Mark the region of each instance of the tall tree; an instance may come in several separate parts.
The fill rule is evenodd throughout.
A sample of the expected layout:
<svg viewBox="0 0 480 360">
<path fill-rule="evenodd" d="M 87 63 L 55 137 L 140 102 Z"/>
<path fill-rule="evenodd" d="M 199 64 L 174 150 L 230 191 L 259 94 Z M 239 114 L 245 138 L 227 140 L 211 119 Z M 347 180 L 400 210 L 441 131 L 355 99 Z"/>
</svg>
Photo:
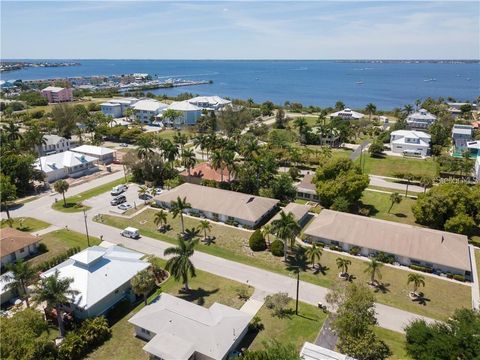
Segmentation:
<svg viewBox="0 0 480 360">
<path fill-rule="evenodd" d="M 207 237 L 207 231 L 210 232 L 212 228 L 210 221 L 206 220 L 201 220 L 199 224 L 199 229 L 204 232 L 204 241 L 206 241 Z"/>
<path fill-rule="evenodd" d="M 54 183 L 54 188 L 56 192 L 61 193 L 63 197 L 64 207 L 68 207 L 67 206 L 65 195 L 69 188 L 69 186 L 68 182 L 62 179 L 58 180 Z"/>
<path fill-rule="evenodd" d="M 3 125 L 2 130 L 2 131 L 6 133 L 6 139 L 10 142 L 12 143 L 22 139 L 23 137 L 21 133 L 20 132 L 20 127 L 15 124 L 13 120 L 9 120 L 6 125 Z"/>
<path fill-rule="evenodd" d="M 260 231 L 262 235 L 266 240 L 268 246 L 270 246 L 270 236 L 272 233 L 272 226 L 269 222 L 261 227 Z"/>
<path fill-rule="evenodd" d="M 292 249 L 295 242 L 296 236 L 300 233 L 301 229 L 293 214 L 294 213 L 289 212 L 288 214 L 283 211 L 279 213 L 280 217 L 272 222 L 272 232 L 279 238 L 283 241 L 284 245 L 284 261 L 287 262 L 287 249 L 290 245 L 290 249 Z"/>
<path fill-rule="evenodd" d="M 36 276 L 35 270 L 30 265 L 30 263 L 20 260 L 16 262 L 8 264 L 6 267 L 9 272 L 6 273 L 3 278 L 3 281 L 7 282 L 4 287 L 15 292 L 16 290 L 25 301 L 28 308 L 30 306 L 28 291 L 28 286 L 33 283 Z"/>
<path fill-rule="evenodd" d="M 196 277 L 195 267 L 189 258 L 194 254 L 194 249 L 198 243 L 198 239 L 192 240 L 186 240 L 179 236 L 178 239 L 178 245 L 175 247 L 169 247 L 164 252 L 164 256 L 173 255 L 172 257 L 167 260 L 165 269 L 170 272 L 176 281 L 181 279 L 183 283 L 183 288 L 185 291 L 189 291 L 188 280 L 189 277 Z"/>
<path fill-rule="evenodd" d="M 144 304 L 147 305 L 147 297 L 149 292 L 154 288 L 155 284 L 155 279 L 151 272 L 146 269 L 137 273 L 131 280 L 131 284 L 133 292 L 137 295 L 142 295 L 144 302 Z"/>
<path fill-rule="evenodd" d="M 0 198 L 2 205 L 2 206 L 5 210 L 7 215 L 7 218 L 10 219 L 9 207 L 9 203 L 17 198 L 16 192 L 17 193 L 16 187 L 11 181 L 9 176 L 6 176 L 0 173 Z"/>
<path fill-rule="evenodd" d="M 160 210 L 154 214 L 154 223 L 157 227 L 157 229 L 167 225 L 167 220 L 168 216 L 166 212 L 164 210 Z"/>
<path fill-rule="evenodd" d="M 409 273 L 407 279 L 407 285 L 410 285 L 408 284 L 413 283 L 413 294 L 417 295 L 417 291 L 420 286 L 425 286 L 425 280 L 424 276 L 421 275 L 416 273 Z"/>
<path fill-rule="evenodd" d="M 369 115 L 369 120 L 371 120 L 372 115 L 376 113 L 377 108 L 375 107 L 377 106 L 372 103 L 368 103 L 370 104 L 367 104 L 365 109 L 366 111 Z"/>
<path fill-rule="evenodd" d="M 224 158 L 225 151 L 215 150 L 212 154 L 211 158 L 211 162 L 212 168 L 216 170 L 220 169 L 221 175 L 221 182 L 225 181 L 224 180 L 224 169 L 225 165 Z"/>
<path fill-rule="evenodd" d="M 191 169 L 196 166 L 196 161 L 197 161 L 194 153 L 193 150 L 187 149 L 182 151 L 181 158 L 182 166 L 184 166 L 187 170 L 189 178 L 191 175 Z"/>
<path fill-rule="evenodd" d="M 173 215 L 173 218 L 176 218 L 179 214 L 181 221 L 182 234 L 185 232 L 183 214 L 184 210 L 189 209 L 191 208 L 191 204 L 187 202 L 186 197 L 183 198 L 177 197 L 177 200 L 171 202 L 171 211 Z"/>
<path fill-rule="evenodd" d="M 154 147 L 153 140 L 150 136 L 139 136 L 136 142 L 137 148 L 137 155 L 139 159 L 145 159 L 149 157 L 153 152 Z"/>
<path fill-rule="evenodd" d="M 322 254 L 322 249 L 314 243 L 313 242 L 312 246 L 307 249 L 305 255 L 306 255 L 308 260 L 312 265 L 314 268 L 315 266 L 316 265 L 320 265 L 320 261 Z"/>
<path fill-rule="evenodd" d="M 345 277 L 348 275 L 348 266 L 351 265 L 351 261 L 347 259 L 339 257 L 337 259 L 336 257 L 336 262 L 337 268 L 341 271 L 341 275 Z"/>
</svg>

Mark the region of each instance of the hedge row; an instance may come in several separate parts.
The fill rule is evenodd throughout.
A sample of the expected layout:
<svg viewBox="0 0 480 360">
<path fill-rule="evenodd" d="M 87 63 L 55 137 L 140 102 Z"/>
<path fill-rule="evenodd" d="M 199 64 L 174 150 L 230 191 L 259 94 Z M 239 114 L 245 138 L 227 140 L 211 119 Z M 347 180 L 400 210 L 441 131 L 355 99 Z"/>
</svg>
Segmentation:
<svg viewBox="0 0 480 360">
<path fill-rule="evenodd" d="M 65 252 L 41 263 L 36 267 L 37 272 L 43 272 L 61 263 L 66 260 L 73 255 L 79 252 L 80 252 L 81 248 L 79 247 L 74 247 L 69 249 Z"/>
</svg>

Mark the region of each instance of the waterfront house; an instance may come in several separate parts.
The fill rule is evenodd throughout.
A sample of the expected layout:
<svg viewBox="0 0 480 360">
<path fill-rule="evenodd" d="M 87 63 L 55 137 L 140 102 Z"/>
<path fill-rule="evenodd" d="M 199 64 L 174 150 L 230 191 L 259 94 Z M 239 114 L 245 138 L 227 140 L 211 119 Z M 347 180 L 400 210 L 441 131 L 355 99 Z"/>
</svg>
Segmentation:
<svg viewBox="0 0 480 360">
<path fill-rule="evenodd" d="M 174 102 L 168 106 L 168 109 L 174 110 L 180 113 L 181 115 L 180 117 L 174 120 L 174 123 L 169 119 L 162 118 L 162 121 L 165 126 L 178 127 L 185 125 L 195 125 L 202 114 L 202 109 L 192 104 L 187 101 L 181 101 L 179 102 Z"/>
<path fill-rule="evenodd" d="M 154 303 L 146 306 L 128 320 L 135 328 L 135 335 L 147 342 L 143 349 L 149 354 L 151 359 L 200 360 L 227 360 L 230 354 L 238 345 L 248 331 L 248 325 L 253 315 L 216 302 L 207 308 L 163 292 Z"/>
<path fill-rule="evenodd" d="M 148 268 L 149 263 L 140 259 L 145 255 L 119 246 L 113 245 L 106 248 L 98 246 L 92 246 L 72 256 L 67 260 L 39 275 L 43 278 L 51 276 L 58 270 L 60 278 L 73 278 L 71 289 L 78 291 L 71 302 L 64 307 L 73 312 L 77 318 L 84 319 L 84 318 L 103 315 L 114 305 L 124 299 L 133 301 L 137 298 L 132 291 L 130 281 L 137 273 Z"/>
<path fill-rule="evenodd" d="M 203 181 L 213 181 L 218 183 L 222 181 L 222 169 L 214 169 L 209 162 L 205 162 L 198 164 L 190 170 L 190 176 L 187 170 L 180 173 L 180 175 L 184 181 L 195 184 L 201 185 Z M 223 182 L 230 182 L 234 180 L 234 176 L 231 176 L 229 171 L 226 167 L 223 170 Z"/>
<path fill-rule="evenodd" d="M 473 111 L 477 111 L 479 109 L 478 108 L 477 104 L 473 103 L 453 102 L 448 102 L 447 105 L 449 106 L 448 110 L 451 114 L 453 118 L 456 118 L 462 115 L 461 107 L 466 105 L 470 105 L 471 106 Z"/>
<path fill-rule="evenodd" d="M 390 146 L 392 152 L 401 154 L 406 155 L 415 155 L 424 157 L 429 154 L 430 148 L 431 136 L 422 131 L 406 130 L 395 130 L 390 135 Z"/>
<path fill-rule="evenodd" d="M 452 142 L 454 145 L 454 151 L 457 153 L 461 153 L 467 149 L 467 143 L 473 139 L 473 126 L 469 125 L 458 124 L 454 124 L 452 131 Z"/>
<path fill-rule="evenodd" d="M 394 256 L 396 262 L 405 266 L 415 265 L 431 268 L 434 272 L 459 274 L 470 280 L 471 274 L 470 257 L 467 237 L 463 235 L 377 219 L 325 209 L 308 225 L 304 233 L 306 242 L 320 242 L 328 246 L 338 246 L 347 252 L 354 247 L 358 247 L 362 256 L 371 256 L 380 252 Z"/>
<path fill-rule="evenodd" d="M 408 127 L 412 129 L 426 129 L 436 121 L 436 116 L 435 116 L 423 108 L 409 115 L 408 116 L 406 120 L 407 124 Z"/>
<path fill-rule="evenodd" d="M 301 181 L 297 184 L 296 185 L 297 194 L 297 198 L 305 200 L 314 201 L 318 202 L 318 196 L 316 190 L 316 186 L 313 182 L 314 174 L 306 174 Z"/>
<path fill-rule="evenodd" d="M 345 108 L 345 109 L 329 114 L 329 118 L 331 119 L 336 118 L 341 118 L 345 120 L 358 120 L 364 117 L 364 114 L 354 111 L 349 108 Z"/>
<path fill-rule="evenodd" d="M 45 97 L 47 99 L 49 103 L 54 103 L 69 102 L 73 101 L 73 92 L 71 88 L 66 88 L 51 86 L 49 86 L 41 90 L 41 95 Z"/>
<path fill-rule="evenodd" d="M 171 208 L 171 201 L 176 201 L 178 197 L 185 198 L 187 202 L 191 204 L 191 209 L 184 210 L 186 214 L 208 218 L 217 221 L 232 223 L 237 223 L 248 228 L 255 228 L 264 223 L 275 209 L 279 201 L 275 199 L 273 199 L 216 188 L 187 183 L 185 183 L 168 191 L 163 192 L 159 195 L 155 196 L 155 200 L 158 205 L 165 208 Z"/>
<path fill-rule="evenodd" d="M 189 99 L 188 102 L 196 106 L 202 110 L 215 111 L 221 110 L 228 106 L 231 106 L 232 102 L 230 100 L 224 99 L 218 96 L 200 96 Z"/>
<path fill-rule="evenodd" d="M 1 230 L 0 242 L 1 266 L 3 268 L 7 264 L 26 258 L 35 254 L 38 252 L 38 245 L 41 238 L 33 235 L 27 232 L 24 232 L 10 227 L 6 227 Z"/>
<path fill-rule="evenodd" d="M 143 99 L 133 104 L 132 107 L 135 119 L 136 120 L 144 124 L 151 124 L 155 119 L 155 117 L 168 108 L 167 104 L 151 99 Z"/>
<path fill-rule="evenodd" d="M 65 151 L 65 152 L 43 156 L 37 159 L 34 165 L 36 169 L 42 171 L 45 175 L 45 181 L 51 182 L 68 177 L 76 178 L 93 173 L 98 170 L 95 164 L 98 160 L 97 158 L 78 153 L 71 151 Z"/>
<path fill-rule="evenodd" d="M 71 151 L 82 154 L 92 157 L 96 158 L 100 163 L 104 164 L 108 164 L 112 163 L 115 157 L 115 151 L 112 149 L 104 147 L 89 145 L 82 145 L 71 149 Z"/>
<path fill-rule="evenodd" d="M 116 118 L 124 117 L 126 110 L 134 105 L 138 100 L 137 98 L 114 98 L 104 103 L 100 104 L 101 110 L 104 115 L 109 116 Z"/>
<path fill-rule="evenodd" d="M 45 143 L 40 146 L 36 146 L 36 150 L 41 156 L 53 154 L 63 152 L 69 150 L 71 146 L 71 141 L 63 137 L 56 135 L 44 135 L 43 138 Z"/>
</svg>

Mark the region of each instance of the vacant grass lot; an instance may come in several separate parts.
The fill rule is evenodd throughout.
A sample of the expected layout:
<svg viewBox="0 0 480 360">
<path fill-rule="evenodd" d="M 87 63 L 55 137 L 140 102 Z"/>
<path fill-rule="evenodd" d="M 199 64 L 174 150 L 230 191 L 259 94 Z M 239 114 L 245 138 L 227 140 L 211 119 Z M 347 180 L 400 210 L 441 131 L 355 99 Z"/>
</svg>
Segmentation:
<svg viewBox="0 0 480 360">
<path fill-rule="evenodd" d="M 388 345 L 393 354 L 387 359 L 392 360 L 408 360 L 412 358 L 407 355 L 405 348 L 405 335 L 400 333 L 399 333 L 379 327 L 375 327 L 374 330 L 375 334 Z"/>
<path fill-rule="evenodd" d="M 412 212 L 412 207 L 416 201 L 415 199 L 407 198 L 402 196 L 402 200 L 400 204 L 394 204 L 389 214 L 388 211 L 391 205 L 390 194 L 381 193 L 372 191 L 364 191 L 360 200 L 364 207 L 370 208 L 370 217 L 402 223 L 414 225 L 415 223 L 415 219 Z"/>
<path fill-rule="evenodd" d="M 422 289 L 429 300 L 423 305 L 411 301 L 408 296 L 407 278 L 409 271 L 385 266 L 382 270 L 383 280 L 385 284 L 384 293 L 380 292 L 376 294 L 378 302 L 437 319 L 446 319 L 457 308 L 470 306 L 471 298 L 470 287 L 425 275 L 426 287 Z M 216 237 L 216 243 L 211 245 L 199 244 L 198 250 L 231 260 L 286 275 L 290 273 L 281 259 L 273 256 L 268 252 L 252 252 L 248 246 L 248 237 L 250 233 L 246 231 L 217 224 L 212 224 L 213 228 L 211 235 Z M 174 219 L 169 218 L 169 222 L 174 229 L 165 234 L 159 233 L 153 223 L 153 215 L 156 210 L 147 210 L 129 220 L 118 217 L 103 214 L 103 223 L 119 228 L 130 226 L 138 227 L 142 235 L 172 243 L 176 243 L 176 235 L 180 228 L 180 218 Z M 311 270 L 301 273 L 301 279 L 321 286 L 332 288 L 338 280 L 338 270 L 336 266 L 336 259 L 339 255 L 325 250 L 320 263 L 327 268 L 324 273 L 314 274 Z M 368 277 L 364 272 L 367 263 L 359 259 L 348 257 L 352 262 L 349 272 L 355 276 L 357 281 L 367 282 Z M 185 217 L 186 229 L 198 225 L 199 220 Z"/>
<path fill-rule="evenodd" d="M 121 178 L 81 193 L 71 197 L 66 197 L 67 206 L 65 208 L 64 205 L 63 198 L 59 198 L 57 202 L 52 205 L 52 208 L 58 211 L 70 213 L 75 212 L 80 212 L 84 210 L 84 209 L 88 211 L 89 207 L 82 204 L 82 200 L 83 201 L 106 192 L 111 190 L 115 186 L 126 183 L 125 182 L 124 178 Z"/>
<path fill-rule="evenodd" d="M 364 165 L 364 169 L 366 173 L 371 174 L 394 177 L 399 173 L 410 173 L 416 176 L 436 176 L 438 172 L 438 166 L 436 162 L 430 158 L 426 159 L 412 159 L 393 156 L 386 156 L 382 158 L 375 158 L 368 156 L 363 157 Z"/>
<path fill-rule="evenodd" d="M 11 218 L 14 220 L 12 226 L 12 227 L 21 231 L 30 232 L 35 232 L 46 228 L 51 225 L 46 222 L 36 219 L 28 217 L 21 217 L 19 218 Z M 11 226 L 5 221 L 1 221 L 1 228 L 7 227 Z"/>
</svg>

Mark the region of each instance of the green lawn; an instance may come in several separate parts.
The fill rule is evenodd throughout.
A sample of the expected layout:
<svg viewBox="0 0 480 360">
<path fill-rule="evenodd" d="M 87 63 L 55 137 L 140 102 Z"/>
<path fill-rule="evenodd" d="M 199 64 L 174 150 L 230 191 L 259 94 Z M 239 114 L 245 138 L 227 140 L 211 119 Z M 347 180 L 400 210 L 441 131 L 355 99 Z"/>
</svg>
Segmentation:
<svg viewBox="0 0 480 360">
<path fill-rule="evenodd" d="M 407 297 L 410 290 L 406 283 L 409 271 L 384 266 L 382 270 L 383 280 L 386 285 L 385 293 L 377 293 L 376 297 L 378 302 L 437 319 L 445 319 L 454 312 L 457 307 L 470 307 L 471 299 L 470 287 L 464 285 L 450 282 L 439 278 L 425 276 L 426 286 L 423 290 L 428 300 L 424 306 L 413 302 Z M 252 252 L 248 246 L 248 237 L 250 233 L 246 231 L 212 223 L 213 227 L 211 235 L 216 236 L 216 243 L 209 246 L 199 243 L 198 250 L 220 257 L 282 274 L 291 274 L 285 266 L 281 258 L 275 257 L 268 252 Z M 147 210 L 131 219 L 125 219 L 109 215 L 102 215 L 103 222 L 108 225 L 120 228 L 131 226 L 137 227 L 142 235 L 151 237 L 171 243 L 176 243 L 175 237 L 179 229 L 180 219 L 169 219 L 169 223 L 174 229 L 166 234 L 159 233 L 153 223 L 154 210 Z M 335 261 L 338 255 L 324 250 L 321 262 L 327 269 L 324 274 L 315 274 L 310 270 L 301 274 L 302 280 L 330 288 L 338 281 L 338 272 Z M 369 277 L 363 272 L 366 266 L 366 262 L 353 258 L 348 258 L 352 261 L 351 272 L 358 279 L 355 281 L 367 281 Z M 198 225 L 199 220 L 192 218 L 185 217 L 186 228 Z"/>
<path fill-rule="evenodd" d="M 410 173 L 416 176 L 422 176 L 426 175 L 434 177 L 438 172 L 438 166 L 436 162 L 430 158 L 426 159 L 414 159 L 392 156 L 386 156 L 383 158 L 375 158 L 368 156 L 363 156 L 364 166 L 365 173 L 371 174 L 394 177 L 399 173 Z M 359 164 L 359 158 L 355 161 Z"/>
<path fill-rule="evenodd" d="M 46 228 L 50 226 L 50 224 L 46 222 L 36 219 L 28 217 L 23 217 L 19 218 L 11 218 L 15 221 L 13 221 L 12 227 L 22 231 L 29 232 L 35 232 Z M 6 221 L 2 221 L 1 224 L 1 228 L 8 227 L 9 225 Z"/>
<path fill-rule="evenodd" d="M 392 360 L 408 360 L 412 358 L 407 355 L 405 348 L 405 335 L 400 333 L 399 333 L 379 327 L 375 327 L 374 330 L 375 334 L 388 345 L 393 354 L 387 359 Z"/>
<path fill-rule="evenodd" d="M 477 280 L 478 278 L 480 282 L 480 251 L 480 250 L 475 249 L 475 257 L 477 269 Z M 479 289 L 480 287 L 480 283 L 479 284 Z"/>
<path fill-rule="evenodd" d="M 412 206 L 415 204 L 416 200 L 414 199 L 402 197 L 400 204 L 395 204 L 389 214 L 388 211 L 391 205 L 390 198 L 390 194 L 381 193 L 372 191 L 364 191 L 360 200 L 364 207 L 370 208 L 370 216 L 376 218 L 391 221 L 415 225 L 415 219 L 412 210 Z"/>
<path fill-rule="evenodd" d="M 238 288 L 245 288 L 250 296 L 253 292 L 253 288 L 247 286 L 236 282 L 201 271 L 197 271 L 197 277 L 191 279 L 190 286 L 192 290 L 191 294 L 187 297 L 178 293 L 182 285 L 171 278 L 158 290 L 150 296 L 149 301 L 152 301 L 156 296 L 162 292 L 166 292 L 203 306 L 208 307 L 215 302 L 221 303 L 238 309 L 243 305 L 244 301 L 239 299 L 236 292 Z M 135 337 L 133 325 L 128 323 L 128 319 L 144 307 L 143 302 L 132 309 L 127 309 L 124 316 L 112 326 L 112 338 L 105 343 L 88 356 L 87 359 L 105 360 L 109 359 L 124 360 L 141 359 L 148 359 L 148 357 L 142 349 L 146 342 Z M 159 264 L 165 264 L 161 260 Z"/>
<path fill-rule="evenodd" d="M 94 188 L 81 193 L 71 197 L 66 197 L 67 206 L 65 208 L 64 205 L 63 199 L 60 195 L 57 202 L 52 205 L 52 208 L 58 211 L 70 213 L 75 212 L 80 212 L 84 210 L 84 209 L 88 211 L 89 207 L 82 204 L 82 200 L 83 201 L 111 190 L 115 186 L 125 183 L 124 177 L 116 180 Z"/>
<path fill-rule="evenodd" d="M 28 261 L 33 265 L 36 265 L 42 262 L 50 259 L 65 252 L 69 249 L 75 247 L 79 247 L 83 249 L 87 247 L 87 242 L 86 235 L 72 231 L 62 229 L 62 230 L 53 231 L 41 236 L 41 243 L 46 245 L 48 251 L 32 258 Z M 101 242 L 98 238 L 92 237 L 90 235 L 90 246 L 97 245 Z"/>
</svg>

